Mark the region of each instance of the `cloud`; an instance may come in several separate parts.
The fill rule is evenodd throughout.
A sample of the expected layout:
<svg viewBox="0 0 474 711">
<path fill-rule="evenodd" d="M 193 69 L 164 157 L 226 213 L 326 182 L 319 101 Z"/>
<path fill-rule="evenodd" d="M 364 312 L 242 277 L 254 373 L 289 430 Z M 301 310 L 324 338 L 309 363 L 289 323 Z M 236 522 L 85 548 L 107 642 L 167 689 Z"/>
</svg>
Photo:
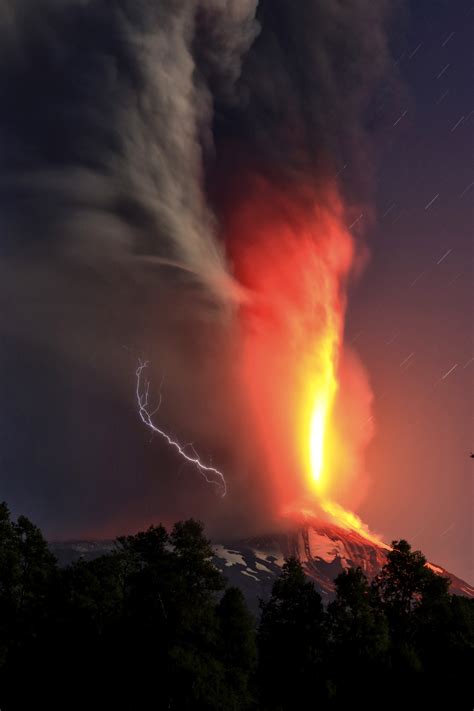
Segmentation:
<svg viewBox="0 0 474 711">
<path fill-rule="evenodd" d="M 357 200 L 365 199 L 371 184 L 372 168 L 369 133 L 374 127 L 373 101 L 380 88 L 395 83 L 396 77 L 392 67 L 387 30 L 391 15 L 392 4 L 388 2 L 373 3 L 368 0 L 353 0 L 347 3 L 302 1 L 297 3 L 286 0 L 263 0 L 259 5 L 257 17 L 262 29 L 245 58 L 241 77 L 239 82 L 240 106 L 227 108 L 218 103 L 221 112 L 216 118 L 218 142 L 236 141 L 254 167 L 291 182 L 310 178 L 316 183 L 347 166 L 343 179 L 346 190 Z"/>
<path fill-rule="evenodd" d="M 164 420 L 184 437 L 198 437 L 204 450 L 217 452 L 235 478 L 234 497 L 222 518 L 249 520 L 265 506 L 251 473 L 255 467 L 251 427 L 242 408 L 235 367 L 238 350 L 235 311 L 248 294 L 234 278 L 226 244 L 225 213 L 250 170 L 285 187 L 303 182 L 318 196 L 318 186 L 346 163 L 343 185 L 349 205 L 369 200 L 371 164 L 368 120 L 372 96 L 382 82 L 391 81 L 387 28 L 392 3 L 354 0 L 348 3 L 268 0 L 19 0 L 0 4 L 0 68 L 2 176 L 0 180 L 0 335 L 6 345 L 0 379 L 17 403 L 14 417 L 3 411 L 3 477 L 14 506 L 25 507 L 57 531 L 87 526 L 87 511 L 95 497 L 110 520 L 138 519 L 153 499 L 159 512 L 169 512 L 176 501 L 166 493 L 177 485 L 170 473 L 177 465 L 162 452 L 142 454 L 144 432 L 131 430 L 134 367 L 138 357 L 152 357 L 155 383 L 166 373 Z M 179 487 L 176 517 L 191 506 L 208 513 L 210 492 Z M 95 437 L 95 428 L 105 430 L 108 421 L 121 443 L 116 452 L 107 438 Z M 41 471 L 35 472 L 35 452 L 25 449 L 33 437 Z M 44 418 L 51 423 L 55 436 L 44 434 Z M 129 454 L 124 458 L 122 442 L 130 440 Z M 129 473 L 135 457 L 141 474 Z M 132 498 L 128 476 L 138 483 Z M 155 496 L 156 478 L 166 482 Z M 55 413 L 47 399 L 55 392 Z M 39 430 L 49 443 L 42 450 Z M 113 469 L 121 486 L 114 486 Z M 304 189 L 297 199 L 308 199 Z"/>
<path fill-rule="evenodd" d="M 224 300 L 232 294 L 232 281 L 227 271 L 224 250 L 217 240 L 215 218 L 207 204 L 203 190 L 202 137 L 211 130 L 212 96 L 192 54 L 198 16 L 202 25 L 212 17 L 210 43 L 206 45 L 206 62 L 212 74 L 232 83 L 238 77 L 240 56 L 252 40 L 254 3 L 188 2 L 114 2 L 70 0 L 66 3 L 40 2 L 33 7 L 27 0 L 20 0 L 11 11 L 3 10 L 0 82 L 5 109 L 0 128 L 0 136 L 5 150 L 1 191 L 3 221 L 7 236 L 3 252 L 18 254 L 18 248 L 35 251 L 43 246 L 54 256 L 82 258 L 87 262 L 134 260 L 181 267 Z"/>
</svg>

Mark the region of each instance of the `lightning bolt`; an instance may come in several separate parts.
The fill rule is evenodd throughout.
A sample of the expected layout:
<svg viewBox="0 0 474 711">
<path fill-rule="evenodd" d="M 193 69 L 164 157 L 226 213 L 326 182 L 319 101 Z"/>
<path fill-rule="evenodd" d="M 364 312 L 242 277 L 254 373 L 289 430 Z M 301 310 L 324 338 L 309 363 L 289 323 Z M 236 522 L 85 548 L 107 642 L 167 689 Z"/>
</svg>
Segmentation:
<svg viewBox="0 0 474 711">
<path fill-rule="evenodd" d="M 154 432 L 164 438 L 170 446 L 177 450 L 179 454 L 182 458 L 195 466 L 200 472 L 207 483 L 212 484 L 219 488 L 222 492 L 222 496 L 225 496 L 227 492 L 227 485 L 224 475 L 216 468 L 202 463 L 192 444 L 183 446 L 177 441 L 173 439 L 165 432 L 157 427 L 152 420 L 154 416 L 161 406 L 162 396 L 160 390 L 158 405 L 151 413 L 148 406 L 150 382 L 146 378 L 142 384 L 142 372 L 149 365 L 148 361 L 139 361 L 139 365 L 136 371 L 136 396 L 140 418 L 145 425 Z M 188 455 L 185 450 L 187 446 L 191 447 L 195 456 Z M 209 475 L 215 475 L 213 478 Z"/>
</svg>

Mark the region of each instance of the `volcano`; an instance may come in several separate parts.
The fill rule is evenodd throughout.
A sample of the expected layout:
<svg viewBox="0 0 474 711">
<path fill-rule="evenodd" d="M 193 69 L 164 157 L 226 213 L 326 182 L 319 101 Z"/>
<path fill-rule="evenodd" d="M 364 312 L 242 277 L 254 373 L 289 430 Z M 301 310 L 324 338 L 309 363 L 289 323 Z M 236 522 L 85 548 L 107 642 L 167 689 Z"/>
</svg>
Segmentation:
<svg viewBox="0 0 474 711">
<path fill-rule="evenodd" d="M 229 584 L 240 588 L 254 613 L 258 612 L 260 599 L 268 599 L 274 582 L 280 573 L 286 557 L 295 557 L 301 561 L 307 574 L 326 603 L 333 598 L 335 589 L 334 580 L 342 571 L 351 567 L 360 567 L 369 579 L 373 579 L 384 565 L 389 547 L 382 543 L 370 540 L 356 531 L 315 520 L 282 532 L 214 544 L 216 566 L 225 575 Z M 111 552 L 114 546 L 112 541 L 73 541 L 49 544 L 61 564 L 65 565 L 83 557 L 86 561 Z M 451 579 L 450 593 L 474 598 L 474 587 L 437 565 L 428 563 L 433 571 Z"/>
<path fill-rule="evenodd" d="M 266 599 L 270 595 L 273 582 L 280 572 L 285 559 L 291 556 L 295 557 L 301 561 L 308 577 L 313 581 L 324 602 L 328 602 L 333 598 L 335 590 L 334 579 L 344 570 L 351 567 L 360 567 L 369 579 L 373 579 L 385 563 L 389 546 L 368 539 L 356 531 L 347 529 L 323 522 L 314 521 L 275 535 L 266 535 L 215 546 L 216 554 L 216 564 L 227 578 L 230 584 L 240 587 L 244 593 L 249 604 L 254 611 L 258 609 L 258 598 Z M 448 577 L 451 581 L 450 593 L 474 598 L 474 587 L 437 565 L 428 562 L 429 567 L 438 574 Z"/>
</svg>

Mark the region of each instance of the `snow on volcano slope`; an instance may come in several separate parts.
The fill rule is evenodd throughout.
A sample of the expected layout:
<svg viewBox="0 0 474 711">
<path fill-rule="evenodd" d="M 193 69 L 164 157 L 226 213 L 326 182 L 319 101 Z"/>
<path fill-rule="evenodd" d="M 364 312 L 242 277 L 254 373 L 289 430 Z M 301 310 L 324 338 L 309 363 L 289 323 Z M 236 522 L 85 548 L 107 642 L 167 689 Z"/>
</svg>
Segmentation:
<svg viewBox="0 0 474 711">
<path fill-rule="evenodd" d="M 330 601 L 334 594 L 334 580 L 340 572 L 350 567 L 360 566 L 369 579 L 375 577 L 385 563 L 388 547 L 368 540 L 355 531 L 350 531 L 325 523 L 313 522 L 287 532 L 256 537 L 214 545 L 216 566 L 221 570 L 230 584 L 241 588 L 251 609 L 257 614 L 259 599 L 266 599 L 270 596 L 273 583 L 280 573 L 285 558 L 293 556 L 301 561 L 308 576 L 314 583 L 324 602 Z M 113 541 L 77 541 L 66 543 L 52 543 L 51 548 L 62 566 L 80 558 L 90 560 L 113 550 Z M 436 573 L 448 576 L 451 581 L 450 593 L 474 598 L 474 587 L 446 571 L 442 567 L 429 563 L 430 568 Z"/>
<path fill-rule="evenodd" d="M 376 576 L 386 561 L 386 555 L 389 547 L 369 541 L 355 531 L 350 531 L 324 523 L 313 523 L 293 530 L 285 534 L 268 535 L 222 545 L 215 546 L 216 556 L 216 564 L 227 578 L 230 584 L 241 587 L 249 603 L 254 610 L 258 609 L 258 598 L 266 599 L 270 594 L 273 582 L 278 575 L 286 557 L 294 556 L 301 561 L 308 576 L 312 580 L 325 601 L 329 601 L 334 596 L 334 580 L 344 569 L 360 566 L 369 579 Z M 430 568 L 437 573 L 449 577 L 451 581 L 450 593 L 474 597 L 474 587 L 447 572 L 442 567 L 429 564 Z"/>
</svg>

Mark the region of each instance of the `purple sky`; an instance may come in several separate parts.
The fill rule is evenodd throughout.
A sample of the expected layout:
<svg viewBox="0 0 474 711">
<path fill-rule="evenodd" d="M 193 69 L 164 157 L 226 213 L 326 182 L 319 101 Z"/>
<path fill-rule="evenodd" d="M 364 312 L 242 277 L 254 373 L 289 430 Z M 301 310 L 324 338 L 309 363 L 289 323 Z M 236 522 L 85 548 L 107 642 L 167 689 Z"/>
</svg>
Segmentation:
<svg viewBox="0 0 474 711">
<path fill-rule="evenodd" d="M 473 221 L 474 176 L 472 168 L 474 109 L 471 86 L 474 7 L 470 2 L 414 2 L 408 32 L 399 37 L 395 55 L 409 93 L 393 112 L 393 122 L 380 141 L 377 186 L 378 219 L 371 240 L 372 260 L 363 279 L 353 292 L 346 332 L 369 370 L 375 394 L 376 436 L 369 449 L 367 462 L 372 484 L 361 514 L 388 538 L 402 535 L 439 563 L 472 582 L 474 578 L 473 537 L 473 488 L 474 460 L 468 456 L 474 448 L 474 359 Z"/>
</svg>

